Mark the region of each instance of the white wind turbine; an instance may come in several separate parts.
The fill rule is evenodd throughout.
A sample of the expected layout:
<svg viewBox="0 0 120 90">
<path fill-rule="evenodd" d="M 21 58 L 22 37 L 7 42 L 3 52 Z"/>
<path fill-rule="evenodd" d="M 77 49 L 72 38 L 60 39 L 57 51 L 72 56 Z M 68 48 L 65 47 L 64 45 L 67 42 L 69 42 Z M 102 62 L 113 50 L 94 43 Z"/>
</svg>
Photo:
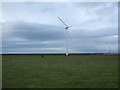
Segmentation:
<svg viewBox="0 0 120 90">
<path fill-rule="evenodd" d="M 72 26 L 68 26 L 62 21 L 63 20 L 58 17 L 59 20 L 65 25 L 66 35 L 66 56 L 68 56 L 68 31 L 69 27 L 70 27 Z"/>
<path fill-rule="evenodd" d="M 110 56 L 111 52 L 111 47 L 109 45 L 109 52 L 108 52 Z"/>
</svg>

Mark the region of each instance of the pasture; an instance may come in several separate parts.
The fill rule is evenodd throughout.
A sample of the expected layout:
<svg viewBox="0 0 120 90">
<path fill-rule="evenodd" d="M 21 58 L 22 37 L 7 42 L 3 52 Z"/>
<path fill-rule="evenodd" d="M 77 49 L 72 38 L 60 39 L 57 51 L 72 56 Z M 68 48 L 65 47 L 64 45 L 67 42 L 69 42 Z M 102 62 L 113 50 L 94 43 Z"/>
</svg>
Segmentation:
<svg viewBox="0 0 120 90">
<path fill-rule="evenodd" d="M 72 55 L 68 56 L 60 55 L 45 55 L 42 59 L 41 55 L 2 55 L 2 69 L 3 67 L 2 76 L 2 84 L 3 88 L 117 88 L 118 86 L 118 56 L 114 55 Z"/>
</svg>

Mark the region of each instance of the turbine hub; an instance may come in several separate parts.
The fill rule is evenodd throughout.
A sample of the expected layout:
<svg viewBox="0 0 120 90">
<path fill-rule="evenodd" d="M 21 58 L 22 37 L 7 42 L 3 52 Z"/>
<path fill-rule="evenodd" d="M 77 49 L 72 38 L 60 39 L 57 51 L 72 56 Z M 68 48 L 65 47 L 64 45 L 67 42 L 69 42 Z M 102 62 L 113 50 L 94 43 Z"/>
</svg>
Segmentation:
<svg viewBox="0 0 120 90">
<path fill-rule="evenodd" d="M 70 27 L 65 27 L 65 29 L 68 29 Z"/>
</svg>

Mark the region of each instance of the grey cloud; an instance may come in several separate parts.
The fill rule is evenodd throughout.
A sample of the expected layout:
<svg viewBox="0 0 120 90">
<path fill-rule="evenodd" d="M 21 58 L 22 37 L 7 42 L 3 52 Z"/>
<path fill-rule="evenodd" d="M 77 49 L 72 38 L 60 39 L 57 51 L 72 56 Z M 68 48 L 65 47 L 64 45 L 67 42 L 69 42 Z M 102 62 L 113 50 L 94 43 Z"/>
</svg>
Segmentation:
<svg viewBox="0 0 120 90">
<path fill-rule="evenodd" d="M 6 11 L 6 19 L 11 22 L 7 23 L 7 21 L 6 21 L 5 25 L 3 29 L 3 52 L 19 51 L 24 52 L 28 50 L 28 51 L 32 51 L 32 48 L 61 48 L 65 47 L 65 32 L 64 27 L 61 22 L 57 21 L 56 15 L 58 15 L 67 23 L 73 26 L 74 27 L 70 29 L 69 30 L 69 48 L 74 52 L 106 52 L 106 47 L 111 46 L 117 45 L 117 38 L 112 37 L 118 35 L 117 28 L 117 10 L 116 3 L 95 3 L 91 2 L 87 3 L 86 2 L 74 3 L 73 2 L 69 3 L 41 3 L 43 2 L 37 3 L 32 3 L 34 2 L 30 3 L 27 3 L 23 4 L 15 3 L 13 4 L 9 3 L 4 7 L 8 7 L 3 11 Z M 39 50 L 39 49 L 34 52 L 38 51 L 43 52 L 52 51 L 52 49 L 50 50 Z M 16 21 L 21 19 L 21 22 Z M 69 19 L 64 19 L 67 17 Z M 35 23 L 30 23 L 32 22 L 37 22 Z M 53 52 L 57 50 L 58 49 L 54 50 L 53 51 Z M 13 12 L 16 11 L 16 14 Z M 65 21 L 70 21 L 68 22 Z M 45 23 L 43 24 L 40 23 Z M 24 48 L 29 48 L 27 49 Z"/>
<path fill-rule="evenodd" d="M 21 49 L 24 52 L 25 51 L 24 48 L 55 48 L 64 47 L 64 40 L 65 36 L 64 31 L 65 33 L 64 28 L 56 26 L 46 25 L 34 23 L 19 22 L 15 22 L 17 23 L 11 24 L 13 25 L 8 27 L 12 27 L 12 31 L 8 32 L 12 34 L 7 35 L 6 36 L 4 31 L 3 34 L 3 52 L 17 51 L 17 49 Z M 8 28 L 3 28 L 6 29 Z M 24 40 L 21 40 L 22 39 Z"/>
<path fill-rule="evenodd" d="M 40 10 L 41 11 L 45 13 L 46 12 L 50 12 L 55 11 L 55 8 L 53 7 L 47 7 Z"/>
<path fill-rule="evenodd" d="M 70 39 L 69 44 L 70 42 L 69 46 L 70 48 L 77 52 L 106 52 L 108 46 L 116 45 L 118 42 L 117 38 L 113 37 L 117 35 L 118 35 L 117 32 L 117 28 L 104 28 L 106 29 L 95 30 L 97 31 L 87 30 L 77 30 L 77 31 L 76 35 L 74 32 L 74 34 L 70 33 Z M 116 50 L 113 50 L 113 52 L 116 52 Z"/>
<path fill-rule="evenodd" d="M 19 37 L 31 40 L 37 40 L 44 41 L 48 41 L 51 40 L 49 41 L 63 39 L 64 37 L 64 30 L 60 27 L 48 25 L 39 24 L 35 23 L 18 23 L 13 26 L 13 31 L 11 32 L 13 36 Z"/>
<path fill-rule="evenodd" d="M 109 36 L 115 36 L 115 35 L 118 35 L 118 31 L 117 28 L 104 28 L 104 29 L 92 30 L 93 29 L 85 30 L 85 29 L 80 29 L 78 30 L 78 29 L 74 30 L 76 32 L 70 33 L 71 36 L 71 38 L 76 38 L 79 37 L 79 38 L 89 38 L 92 39 L 92 38 L 105 38 L 105 37 L 109 37 Z M 77 32 L 77 33 L 76 33 Z"/>
<path fill-rule="evenodd" d="M 80 7 L 86 7 L 91 9 L 99 7 L 107 7 L 105 6 L 109 7 L 110 5 L 110 3 L 113 7 L 117 5 L 117 2 L 112 3 L 114 2 L 106 2 L 108 3 L 104 2 L 81 2 L 79 3 L 75 2 L 71 4 L 75 5 L 74 6 L 82 8 Z"/>
<path fill-rule="evenodd" d="M 36 2 L 38 3 L 34 2 L 27 2 L 23 4 L 28 8 L 36 7 L 35 8 L 34 10 L 36 11 L 37 10 L 44 13 L 49 12 L 55 11 L 56 10 L 54 6 L 55 6 L 55 3 L 53 2 L 45 3 L 47 2 Z"/>
<path fill-rule="evenodd" d="M 20 42 L 12 41 L 8 41 L 4 40 L 3 43 L 3 51 L 5 49 L 9 49 L 14 50 L 12 49 L 16 49 L 20 48 L 18 49 L 29 48 L 54 48 L 63 47 L 64 46 L 64 42 L 61 41 L 52 43 L 48 42 L 50 43 L 43 43 L 40 41 L 35 42 L 37 41 L 26 41 L 25 44 L 22 40 L 21 42 L 19 41 Z"/>
<path fill-rule="evenodd" d="M 54 48 L 65 47 L 65 34 L 64 27 L 60 27 L 56 26 L 46 25 L 34 23 L 18 22 L 16 22 L 12 27 L 13 30 L 10 32 L 11 34 L 7 36 L 3 36 L 3 52 L 18 51 L 24 51 L 22 52 L 28 51 L 23 49 L 27 48 Z M 69 48 L 75 52 L 79 51 L 82 52 L 96 52 L 94 51 L 101 52 L 105 52 L 105 49 L 103 49 L 97 47 L 102 47 L 102 45 L 116 44 L 117 42 L 117 40 L 112 37 L 115 35 L 117 35 L 117 31 L 116 28 L 106 28 L 103 30 L 99 30 L 95 31 L 89 30 L 74 30 L 74 34 L 70 29 L 69 34 Z M 14 40 L 14 38 L 18 38 L 25 39 L 25 42 L 24 40 L 22 41 L 18 40 L 20 39 Z M 8 40 L 8 38 L 11 38 L 11 40 Z M 43 43 L 43 42 L 47 42 L 48 43 Z M 12 40 L 13 38 L 13 42 Z M 18 49 L 20 50 L 17 50 Z"/>
</svg>

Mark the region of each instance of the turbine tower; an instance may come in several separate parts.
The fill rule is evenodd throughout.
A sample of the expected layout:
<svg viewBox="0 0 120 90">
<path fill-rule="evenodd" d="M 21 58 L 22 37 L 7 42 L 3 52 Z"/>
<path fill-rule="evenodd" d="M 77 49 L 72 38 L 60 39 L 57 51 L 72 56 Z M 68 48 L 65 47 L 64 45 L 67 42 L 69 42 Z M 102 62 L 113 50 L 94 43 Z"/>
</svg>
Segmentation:
<svg viewBox="0 0 120 90">
<path fill-rule="evenodd" d="M 109 56 L 111 53 L 111 47 L 109 45 Z"/>
<path fill-rule="evenodd" d="M 66 56 L 68 56 L 68 30 L 71 26 L 66 25 L 64 21 L 63 23 L 63 20 L 58 17 L 59 20 L 65 25 L 66 35 Z"/>
</svg>

